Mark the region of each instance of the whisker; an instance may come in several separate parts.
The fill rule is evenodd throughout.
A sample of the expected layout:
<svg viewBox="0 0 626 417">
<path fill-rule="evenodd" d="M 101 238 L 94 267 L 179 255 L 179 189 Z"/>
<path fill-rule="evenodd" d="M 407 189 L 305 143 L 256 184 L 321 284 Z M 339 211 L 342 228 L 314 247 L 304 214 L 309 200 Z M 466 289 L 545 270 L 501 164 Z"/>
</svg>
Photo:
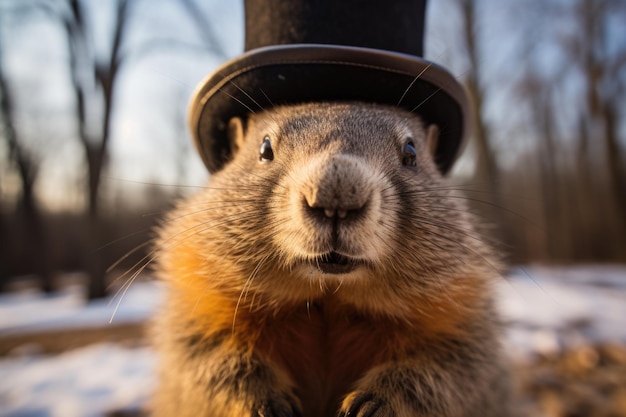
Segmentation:
<svg viewBox="0 0 626 417">
<path fill-rule="evenodd" d="M 344 279 L 340 279 L 340 280 L 337 286 L 333 292 L 332 295 L 337 294 L 344 282 Z"/>
<path fill-rule="evenodd" d="M 136 236 L 144 234 L 150 231 L 152 229 L 150 228 L 145 228 L 113 240 L 101 246 L 96 251 L 100 251 L 118 243 Z M 134 251 L 138 248 L 136 248 L 132 250 Z M 109 272 L 109 269 L 106 271 Z"/>
<path fill-rule="evenodd" d="M 483 200 L 480 199 L 457 195 L 441 195 L 425 194 L 419 198 L 446 198 L 457 199 L 475 202 L 495 208 L 501 210 L 522 220 L 528 224 L 542 230 L 541 226 L 540 226 L 528 218 L 515 211 L 512 210 L 498 204 Z"/>
<path fill-rule="evenodd" d="M 113 321 L 125 296 L 133 283 L 145 268 L 141 268 L 134 273 L 131 277 L 116 293 L 109 303 L 110 304 L 119 295 L 121 290 L 123 289 L 109 320 L 110 325 Z"/>
<path fill-rule="evenodd" d="M 432 65 L 432 63 L 429 63 L 420 73 L 416 75 L 412 81 L 403 93 L 396 106 L 400 106 L 401 103 L 410 90 L 417 80 L 421 78 L 421 77 Z"/>
<path fill-rule="evenodd" d="M 147 181 L 131 180 L 129 179 L 110 176 L 106 176 L 106 179 L 118 182 L 132 183 L 133 184 L 151 186 L 165 187 L 178 188 L 189 188 L 202 190 L 208 187 L 201 185 L 177 184 L 163 183 L 153 182 Z"/>
<path fill-rule="evenodd" d="M 235 333 L 236 324 L 236 320 L 240 305 L 244 296 L 245 292 L 247 298 L 247 293 L 246 288 L 250 288 L 248 287 L 251 286 L 252 282 L 256 276 L 263 264 L 269 255 L 267 255 L 261 259 L 244 284 L 241 291 L 234 310 L 232 328 L 232 333 Z"/>
<path fill-rule="evenodd" d="M 279 183 L 277 181 L 267 177 L 261 176 L 263 175 L 256 174 L 252 172 L 249 172 L 250 170 L 240 165 L 232 163 L 239 168 L 244 172 L 246 172 L 253 177 L 258 178 L 264 181 L 266 181 L 280 188 L 287 189 Z M 259 184 L 260 189 L 267 189 L 265 188 L 264 188 L 260 185 Z"/>
<path fill-rule="evenodd" d="M 267 94 L 265 92 L 263 89 L 259 89 L 263 95 L 267 100 L 270 103 L 271 107 L 274 107 L 274 104 Z"/>
<path fill-rule="evenodd" d="M 230 85 L 231 84 L 241 92 L 253 102 L 261 111 L 265 109 L 252 97 L 244 90 L 232 81 L 229 81 Z M 256 113 L 252 111 L 250 111 L 253 113 Z"/>
<path fill-rule="evenodd" d="M 414 112 L 429 100 L 435 95 L 441 91 L 441 88 L 437 88 L 436 90 L 427 97 L 410 111 L 412 113 Z"/>
<path fill-rule="evenodd" d="M 108 273 L 110 272 L 118 266 L 125 260 L 132 255 L 140 250 L 153 243 L 151 239 L 147 241 L 142 243 L 136 246 L 127 252 L 121 257 L 107 268 L 106 271 Z"/>
<path fill-rule="evenodd" d="M 232 99 L 240 104 L 244 107 L 250 112 L 254 114 L 256 114 L 256 112 L 246 104 L 240 100 L 224 90 L 225 89 L 220 88 L 220 91 L 228 96 Z M 236 85 L 235 86 L 238 88 Z"/>
</svg>

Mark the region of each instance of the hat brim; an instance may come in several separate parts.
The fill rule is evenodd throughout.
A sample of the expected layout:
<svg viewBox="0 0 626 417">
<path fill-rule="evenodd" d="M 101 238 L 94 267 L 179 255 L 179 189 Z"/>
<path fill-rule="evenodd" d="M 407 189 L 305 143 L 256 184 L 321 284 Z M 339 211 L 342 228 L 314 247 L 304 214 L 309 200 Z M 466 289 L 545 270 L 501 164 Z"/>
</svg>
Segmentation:
<svg viewBox="0 0 626 417">
<path fill-rule="evenodd" d="M 227 133 L 228 123 L 231 118 L 261 111 L 274 106 L 311 102 L 362 101 L 396 106 L 418 114 L 427 122 L 438 125 L 440 134 L 435 156 L 437 165 L 442 173 L 448 172 L 459 153 L 467 129 L 468 103 L 465 91 L 452 75 L 441 67 L 421 58 L 405 54 L 361 47 L 308 44 L 291 44 L 254 49 L 226 63 L 201 83 L 194 94 L 190 105 L 189 120 L 194 142 L 205 165 L 212 174 L 219 171 L 230 158 L 231 148 Z"/>
</svg>

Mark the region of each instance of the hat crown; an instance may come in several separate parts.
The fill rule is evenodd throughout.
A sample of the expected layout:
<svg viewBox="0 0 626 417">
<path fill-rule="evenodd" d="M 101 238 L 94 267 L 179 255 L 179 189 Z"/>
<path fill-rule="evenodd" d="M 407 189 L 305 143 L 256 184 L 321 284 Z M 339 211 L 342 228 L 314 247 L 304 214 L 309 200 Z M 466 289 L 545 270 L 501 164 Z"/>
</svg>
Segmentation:
<svg viewBox="0 0 626 417">
<path fill-rule="evenodd" d="M 327 44 L 364 47 L 404 53 L 416 56 L 423 56 L 423 41 L 425 6 L 426 0 L 396 0 L 392 1 L 370 0 L 245 0 L 245 49 L 249 50 L 266 46 L 292 44 Z"/>
</svg>

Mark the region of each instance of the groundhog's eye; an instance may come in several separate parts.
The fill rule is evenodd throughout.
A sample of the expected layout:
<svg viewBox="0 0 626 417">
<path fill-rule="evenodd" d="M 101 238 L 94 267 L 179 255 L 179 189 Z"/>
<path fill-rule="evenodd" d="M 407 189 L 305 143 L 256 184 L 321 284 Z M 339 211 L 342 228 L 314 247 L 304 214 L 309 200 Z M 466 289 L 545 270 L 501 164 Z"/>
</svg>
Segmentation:
<svg viewBox="0 0 626 417">
<path fill-rule="evenodd" d="M 416 166 L 416 150 L 413 142 L 409 141 L 404 144 L 402 155 L 402 164 L 405 166 Z"/>
<path fill-rule="evenodd" d="M 268 136 L 266 136 L 260 148 L 260 153 L 259 160 L 262 162 L 269 162 L 273 160 L 274 159 L 274 155 L 270 139 Z"/>
</svg>

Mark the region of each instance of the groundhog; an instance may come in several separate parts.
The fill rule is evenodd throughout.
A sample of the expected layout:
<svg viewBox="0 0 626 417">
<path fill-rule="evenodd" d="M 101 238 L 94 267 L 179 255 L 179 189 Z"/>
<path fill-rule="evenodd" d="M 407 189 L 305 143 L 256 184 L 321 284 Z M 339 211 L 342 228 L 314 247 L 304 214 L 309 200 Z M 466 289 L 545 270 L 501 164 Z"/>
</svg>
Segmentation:
<svg viewBox="0 0 626 417">
<path fill-rule="evenodd" d="M 154 324 L 154 341 L 160 359 L 158 387 L 150 410 L 154 416 L 265 417 L 314 417 L 505 416 L 509 414 L 507 369 L 499 344 L 499 320 L 493 305 L 492 283 L 500 277 L 498 259 L 477 232 L 476 221 L 439 172 L 433 158 L 438 128 L 425 125 L 419 116 L 395 107 L 356 102 L 280 106 L 229 122 L 233 156 L 200 193 L 181 202 L 163 223 L 158 241 L 158 274 L 166 286 L 166 301 Z"/>
</svg>

